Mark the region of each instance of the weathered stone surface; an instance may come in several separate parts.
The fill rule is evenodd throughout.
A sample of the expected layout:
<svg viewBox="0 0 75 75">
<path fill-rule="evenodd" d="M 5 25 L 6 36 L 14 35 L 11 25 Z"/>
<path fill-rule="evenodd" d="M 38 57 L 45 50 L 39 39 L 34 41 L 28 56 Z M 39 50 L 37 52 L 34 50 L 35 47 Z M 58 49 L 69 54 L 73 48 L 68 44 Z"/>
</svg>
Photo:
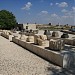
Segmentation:
<svg viewBox="0 0 75 75">
<path fill-rule="evenodd" d="M 19 39 L 14 37 L 12 37 L 12 41 L 17 44 L 19 44 Z"/>
<path fill-rule="evenodd" d="M 34 36 L 28 36 L 27 41 L 30 42 L 34 42 Z"/>
<path fill-rule="evenodd" d="M 73 41 L 75 40 L 71 39 L 67 38 L 68 39 L 63 39 L 65 44 L 72 45 L 73 45 Z"/>
<path fill-rule="evenodd" d="M 52 33 L 52 37 L 59 37 L 59 35 L 57 31 L 53 31 Z"/>
<path fill-rule="evenodd" d="M 21 35 L 21 37 L 19 39 L 26 41 L 27 41 L 28 36 L 24 35 Z"/>
<path fill-rule="evenodd" d="M 64 44 L 63 40 L 58 39 L 58 40 L 51 39 L 49 42 L 49 48 L 53 50 L 60 50 L 64 49 Z"/>
<path fill-rule="evenodd" d="M 38 34 L 34 35 L 34 42 L 35 44 L 44 45 L 45 42 L 43 41 L 47 40 L 47 36 L 45 35 L 36 35 Z M 39 41 L 39 42 L 38 43 L 38 41 Z"/>
<path fill-rule="evenodd" d="M 40 35 L 35 34 L 34 37 L 34 43 L 37 44 L 38 44 L 38 42 L 37 38 L 40 38 Z"/>
<path fill-rule="evenodd" d="M 45 40 L 47 40 L 47 36 L 45 35 L 40 35 L 40 39 Z"/>
<path fill-rule="evenodd" d="M 12 34 L 11 36 L 9 32 L 11 31 L 3 31 L 1 34 L 2 36 L 10 40 L 11 41 L 12 41 L 12 37 L 14 37 Z"/>
<path fill-rule="evenodd" d="M 63 33 L 61 36 L 61 38 L 69 38 L 69 35 L 67 33 Z"/>
<path fill-rule="evenodd" d="M 38 45 L 43 46 L 46 44 L 45 41 L 39 38 L 37 38 L 38 44 Z"/>
<path fill-rule="evenodd" d="M 19 45 L 25 48 L 26 48 L 26 43 L 25 42 L 27 41 L 23 40 L 20 40 L 19 38 L 18 43 Z"/>
</svg>

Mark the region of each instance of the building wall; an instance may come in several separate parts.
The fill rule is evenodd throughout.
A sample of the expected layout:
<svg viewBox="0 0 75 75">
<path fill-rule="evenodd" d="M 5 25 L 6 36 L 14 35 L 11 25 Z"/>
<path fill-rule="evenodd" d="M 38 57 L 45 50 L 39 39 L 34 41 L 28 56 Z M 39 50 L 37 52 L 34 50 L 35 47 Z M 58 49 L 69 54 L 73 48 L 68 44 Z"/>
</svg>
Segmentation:
<svg viewBox="0 0 75 75">
<path fill-rule="evenodd" d="M 19 24 L 16 26 L 20 29 L 18 30 L 23 30 L 23 24 Z"/>
<path fill-rule="evenodd" d="M 28 30 L 32 29 L 35 30 L 36 28 L 36 24 L 30 24 L 26 25 L 28 24 L 23 24 L 23 27 L 25 30 L 28 25 Z"/>
</svg>

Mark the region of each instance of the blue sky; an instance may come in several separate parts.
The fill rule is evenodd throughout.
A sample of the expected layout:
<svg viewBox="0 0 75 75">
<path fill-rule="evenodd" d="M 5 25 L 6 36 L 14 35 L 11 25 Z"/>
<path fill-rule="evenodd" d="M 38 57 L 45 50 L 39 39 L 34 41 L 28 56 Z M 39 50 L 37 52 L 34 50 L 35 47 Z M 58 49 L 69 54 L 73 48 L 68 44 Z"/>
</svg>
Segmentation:
<svg viewBox="0 0 75 75">
<path fill-rule="evenodd" d="M 6 9 L 7 10 L 11 12 L 15 15 L 18 22 L 19 23 L 28 23 L 26 22 L 31 23 L 36 23 L 34 22 L 41 24 L 41 23 L 43 24 L 47 24 L 51 22 L 53 24 L 58 24 L 58 23 L 62 24 L 66 24 L 75 25 L 74 20 L 75 22 L 74 16 L 75 18 L 75 7 L 74 3 L 75 1 L 73 0 L 0 0 L 0 10 Z"/>
</svg>

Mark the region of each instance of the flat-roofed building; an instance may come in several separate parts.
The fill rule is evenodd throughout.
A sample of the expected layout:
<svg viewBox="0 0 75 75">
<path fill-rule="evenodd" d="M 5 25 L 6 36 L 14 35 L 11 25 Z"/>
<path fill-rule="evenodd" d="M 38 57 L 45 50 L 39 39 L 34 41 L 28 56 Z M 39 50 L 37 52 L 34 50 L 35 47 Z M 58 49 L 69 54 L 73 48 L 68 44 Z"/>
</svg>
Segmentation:
<svg viewBox="0 0 75 75">
<path fill-rule="evenodd" d="M 31 30 L 36 30 L 37 28 L 36 29 L 37 24 L 27 24 L 29 23 L 25 24 L 24 23 L 22 24 L 18 24 L 17 28 L 18 26 L 20 30 L 27 29 L 28 30 L 33 29 Z"/>
<path fill-rule="evenodd" d="M 35 30 L 36 28 L 36 24 L 23 24 L 23 28 L 26 29 L 30 30 L 31 29 Z"/>
</svg>

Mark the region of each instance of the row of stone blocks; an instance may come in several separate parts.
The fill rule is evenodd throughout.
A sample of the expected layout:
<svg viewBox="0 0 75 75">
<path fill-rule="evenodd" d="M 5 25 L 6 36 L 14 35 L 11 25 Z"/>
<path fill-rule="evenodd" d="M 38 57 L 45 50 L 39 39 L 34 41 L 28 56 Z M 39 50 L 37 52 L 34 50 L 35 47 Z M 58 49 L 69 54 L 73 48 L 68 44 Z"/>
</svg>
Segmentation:
<svg viewBox="0 0 75 75">
<path fill-rule="evenodd" d="M 61 38 L 62 41 L 63 40 L 65 44 L 75 46 L 75 39 L 71 38 L 73 39 L 69 38 Z M 60 38 L 50 37 L 50 39 L 56 39 L 54 40 L 60 39 Z"/>
<path fill-rule="evenodd" d="M 63 30 L 60 32 L 64 32 L 70 34 L 74 34 L 75 36 L 75 32 L 74 32 L 67 30 Z"/>
<path fill-rule="evenodd" d="M 75 39 L 71 38 L 73 39 L 66 38 L 68 39 L 64 39 L 64 43 L 70 45 L 75 46 Z"/>
<path fill-rule="evenodd" d="M 1 35 L 2 36 L 10 40 L 11 41 L 12 41 L 12 37 L 15 37 L 12 35 L 6 34 L 2 32 Z"/>
<path fill-rule="evenodd" d="M 42 47 L 31 43 L 32 42 L 27 42 L 23 40 L 21 40 L 17 38 L 13 37 L 12 40 L 12 41 L 21 46 L 27 49 L 40 56 L 47 60 L 52 62 L 64 68 L 68 68 L 72 66 L 73 65 L 75 65 L 75 53 L 71 51 L 62 51 L 60 52 L 54 51 L 47 49 L 46 49 Z"/>
</svg>

